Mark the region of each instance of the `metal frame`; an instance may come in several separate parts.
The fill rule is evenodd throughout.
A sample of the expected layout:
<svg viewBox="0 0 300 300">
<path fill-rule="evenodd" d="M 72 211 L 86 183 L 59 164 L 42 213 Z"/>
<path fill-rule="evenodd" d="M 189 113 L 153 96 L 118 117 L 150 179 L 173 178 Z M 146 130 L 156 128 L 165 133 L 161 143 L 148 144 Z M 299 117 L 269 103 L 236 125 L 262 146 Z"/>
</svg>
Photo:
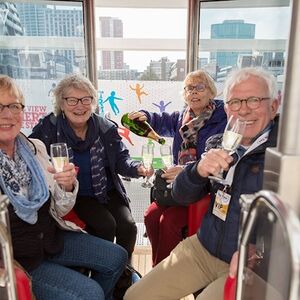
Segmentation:
<svg viewBox="0 0 300 300">
<path fill-rule="evenodd" d="M 300 291 L 299 287 L 300 279 L 300 254 L 298 242 L 300 238 L 300 223 L 295 213 L 287 206 L 283 203 L 277 195 L 269 191 L 262 191 L 257 194 L 257 196 L 252 203 L 243 231 L 239 251 L 238 272 L 237 281 L 236 300 L 242 300 L 243 269 L 246 264 L 247 256 L 246 250 L 250 239 L 250 233 L 261 208 L 266 207 L 273 213 L 274 213 L 282 224 L 284 228 L 287 239 L 289 242 L 291 261 L 292 262 L 290 267 L 292 271 L 290 285 L 289 298 L 285 300 L 298 300 Z"/>
</svg>

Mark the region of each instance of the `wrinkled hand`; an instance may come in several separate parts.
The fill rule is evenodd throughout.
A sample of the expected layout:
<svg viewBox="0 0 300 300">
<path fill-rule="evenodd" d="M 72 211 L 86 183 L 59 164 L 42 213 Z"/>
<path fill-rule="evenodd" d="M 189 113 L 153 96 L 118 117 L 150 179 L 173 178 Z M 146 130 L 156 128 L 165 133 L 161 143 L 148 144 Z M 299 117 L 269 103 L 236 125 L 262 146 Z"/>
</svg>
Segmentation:
<svg viewBox="0 0 300 300">
<path fill-rule="evenodd" d="M 237 276 L 238 266 L 239 251 L 236 251 L 233 255 L 230 262 L 229 271 L 229 275 L 231 278 L 235 278 Z"/>
<path fill-rule="evenodd" d="M 160 176 L 165 179 L 167 183 L 172 183 L 175 179 L 176 176 L 183 170 L 184 166 L 180 165 L 176 165 L 168 168 L 164 170 L 164 173 Z"/>
<path fill-rule="evenodd" d="M 75 167 L 73 163 L 67 163 L 64 167 L 62 172 L 56 172 L 53 166 L 50 166 L 47 168 L 50 173 L 55 175 L 53 177 L 59 185 L 64 187 L 65 189 L 65 191 L 70 192 L 73 190 L 75 184 L 77 172 L 76 173 Z"/>
<path fill-rule="evenodd" d="M 134 111 L 132 113 L 131 111 L 128 115 L 129 119 L 133 119 L 131 120 L 138 119 L 140 121 L 147 121 L 147 115 L 146 117 L 145 113 L 137 111 L 138 112 Z"/>
<path fill-rule="evenodd" d="M 219 149 L 212 149 L 203 155 L 202 155 L 201 159 L 198 164 L 197 166 L 197 170 L 200 176 L 205 177 L 207 177 L 211 175 L 218 176 L 218 174 L 224 170 L 226 171 L 228 170 L 233 159 L 225 150 Z"/>
<path fill-rule="evenodd" d="M 154 169 L 152 167 L 149 169 L 145 168 L 144 165 L 140 165 L 137 170 L 138 175 L 141 176 L 150 178 L 153 174 L 154 173 Z"/>
</svg>

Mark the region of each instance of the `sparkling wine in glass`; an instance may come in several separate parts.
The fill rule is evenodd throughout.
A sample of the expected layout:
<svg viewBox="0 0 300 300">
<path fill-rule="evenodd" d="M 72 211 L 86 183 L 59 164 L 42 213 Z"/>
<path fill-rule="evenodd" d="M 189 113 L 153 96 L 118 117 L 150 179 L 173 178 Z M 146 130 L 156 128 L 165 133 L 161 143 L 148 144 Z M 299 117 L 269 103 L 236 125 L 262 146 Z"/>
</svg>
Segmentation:
<svg viewBox="0 0 300 300">
<path fill-rule="evenodd" d="M 67 145 L 66 143 L 55 143 L 50 145 L 50 153 L 51 159 L 53 166 L 57 173 L 58 172 L 62 172 L 63 170 L 64 165 L 68 163 L 69 161 L 69 157 Z M 62 187 L 63 191 L 63 199 L 61 200 L 65 200 L 66 198 L 66 193 L 64 187 Z"/>
<path fill-rule="evenodd" d="M 154 156 L 154 145 L 152 144 L 146 144 L 142 146 L 142 159 L 144 167 L 148 170 L 149 170 L 152 168 L 152 164 Z M 149 181 L 149 177 L 147 175 L 146 178 L 144 182 L 142 183 L 142 187 L 146 188 L 150 188 L 154 185 Z"/>
<path fill-rule="evenodd" d="M 163 162 L 164 166 L 166 169 L 170 168 L 173 164 L 173 160 L 172 149 L 170 145 L 162 145 L 160 148 L 161 158 Z M 172 183 L 171 183 L 167 185 L 167 188 L 171 189 L 172 187 Z"/>
<path fill-rule="evenodd" d="M 165 168 L 168 168 L 172 166 L 173 162 L 173 160 L 172 149 L 170 145 L 161 145 L 160 150 L 161 158 Z"/>
<path fill-rule="evenodd" d="M 223 134 L 222 145 L 222 149 L 223 149 L 229 153 L 230 155 L 234 153 L 240 144 L 242 140 L 246 125 L 246 123 L 238 118 L 232 115 L 231 115 L 228 121 Z M 222 170 L 218 176 L 209 176 L 210 179 L 223 183 L 224 181 L 222 174 L 223 176 L 223 172 Z"/>
</svg>

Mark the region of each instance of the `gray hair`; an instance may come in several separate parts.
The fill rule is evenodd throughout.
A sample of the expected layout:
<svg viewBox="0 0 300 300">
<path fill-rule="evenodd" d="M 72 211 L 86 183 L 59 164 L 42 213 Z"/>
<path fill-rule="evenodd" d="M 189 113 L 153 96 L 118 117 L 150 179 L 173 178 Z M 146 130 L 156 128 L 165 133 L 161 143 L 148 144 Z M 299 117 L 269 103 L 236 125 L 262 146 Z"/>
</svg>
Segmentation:
<svg viewBox="0 0 300 300">
<path fill-rule="evenodd" d="M 54 114 L 57 115 L 61 114 L 61 107 L 66 93 L 71 89 L 78 89 L 86 91 L 89 95 L 93 97 L 92 104 L 92 109 L 93 113 L 96 109 L 97 105 L 97 91 L 89 79 L 81 75 L 76 73 L 77 74 L 70 74 L 65 77 L 60 81 L 56 87 L 53 92 L 54 96 L 54 100 L 53 105 Z"/>
<path fill-rule="evenodd" d="M 275 78 L 272 74 L 261 68 L 260 68 L 246 67 L 248 68 L 236 69 L 231 72 L 230 72 L 225 81 L 223 92 L 224 99 L 225 103 L 228 99 L 228 96 L 231 89 L 232 89 L 238 84 L 245 81 L 250 77 L 256 77 L 260 79 L 265 82 L 268 88 L 268 95 L 272 100 L 276 98 L 277 92 L 277 83 Z"/>
<path fill-rule="evenodd" d="M 15 97 L 20 101 L 21 104 L 25 105 L 25 99 L 23 94 L 21 90 L 16 83 L 12 78 L 6 75 L 0 75 L 0 89 L 1 93 L 3 91 L 10 93 L 8 94 Z"/>
<path fill-rule="evenodd" d="M 190 79 L 196 79 L 200 80 L 208 86 L 212 94 L 212 99 L 216 97 L 217 93 L 217 90 L 214 81 L 210 75 L 205 71 L 200 69 L 201 70 L 198 70 L 188 73 L 185 78 L 183 83 L 185 86 L 186 81 Z"/>
</svg>

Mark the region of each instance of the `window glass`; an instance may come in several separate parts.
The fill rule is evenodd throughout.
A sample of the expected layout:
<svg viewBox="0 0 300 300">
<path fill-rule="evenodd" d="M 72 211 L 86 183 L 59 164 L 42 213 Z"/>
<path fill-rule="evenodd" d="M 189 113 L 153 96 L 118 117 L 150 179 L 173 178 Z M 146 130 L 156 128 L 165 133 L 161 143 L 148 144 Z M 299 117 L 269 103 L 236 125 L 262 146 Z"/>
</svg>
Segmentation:
<svg viewBox="0 0 300 300">
<path fill-rule="evenodd" d="M 24 110 L 24 121 L 22 131 L 27 134 L 31 132 L 32 127 L 36 124 L 39 118 L 52 110 L 52 91 L 59 80 L 69 73 L 76 72 L 86 73 L 86 60 L 84 46 L 83 13 L 81 2 L 70 2 L 46 1 L 36 1 L 32 2 L 28 1 L 6 2 L 0 2 L 0 34 L 1 38 L 0 51 L 0 73 L 9 75 L 17 80 L 25 95 L 26 102 L 26 106 Z"/>
<path fill-rule="evenodd" d="M 240 1 L 222 1 L 206 3 L 202 1 L 200 11 L 200 40 L 199 67 L 206 69 L 217 82 L 219 91 L 222 91 L 222 86 L 227 74 L 234 68 L 249 67 L 262 67 L 273 73 L 276 77 L 278 82 L 278 97 L 281 99 L 283 77 L 284 75 L 284 67 L 286 60 L 286 53 L 287 41 L 289 34 L 290 12 L 289 1 L 280 1 L 274 0 L 267 3 L 254 3 L 251 8 L 251 2 L 242 0 Z"/>
</svg>

